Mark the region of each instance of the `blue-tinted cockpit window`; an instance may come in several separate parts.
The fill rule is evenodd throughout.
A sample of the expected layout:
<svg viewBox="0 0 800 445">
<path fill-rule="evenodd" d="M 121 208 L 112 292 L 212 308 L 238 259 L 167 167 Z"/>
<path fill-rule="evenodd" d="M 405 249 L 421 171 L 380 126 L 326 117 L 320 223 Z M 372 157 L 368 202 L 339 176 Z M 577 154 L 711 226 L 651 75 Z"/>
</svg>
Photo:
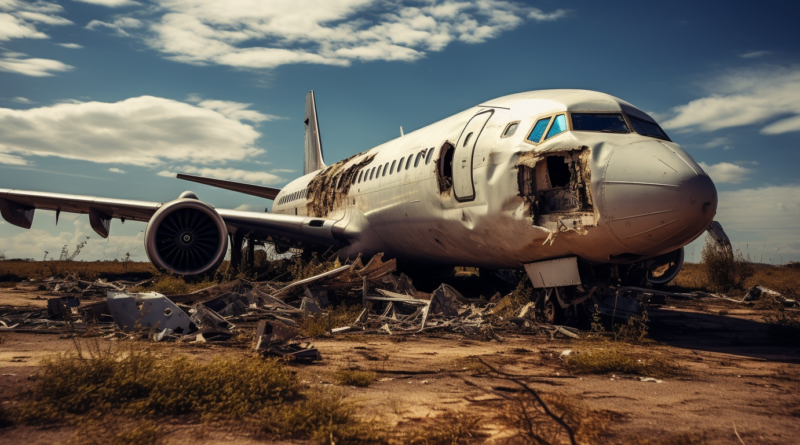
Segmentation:
<svg viewBox="0 0 800 445">
<path fill-rule="evenodd" d="M 555 117 L 555 119 L 545 139 L 548 139 L 567 130 L 565 115 L 562 114 Z"/>
<path fill-rule="evenodd" d="M 650 122 L 628 115 L 632 125 L 637 133 L 641 135 L 657 138 L 669 141 L 671 141 L 661 127 L 657 124 L 653 122 Z"/>
<path fill-rule="evenodd" d="M 535 125 L 528 139 L 528 140 L 538 143 L 541 139 L 551 119 L 550 117 L 538 120 Z"/>
</svg>

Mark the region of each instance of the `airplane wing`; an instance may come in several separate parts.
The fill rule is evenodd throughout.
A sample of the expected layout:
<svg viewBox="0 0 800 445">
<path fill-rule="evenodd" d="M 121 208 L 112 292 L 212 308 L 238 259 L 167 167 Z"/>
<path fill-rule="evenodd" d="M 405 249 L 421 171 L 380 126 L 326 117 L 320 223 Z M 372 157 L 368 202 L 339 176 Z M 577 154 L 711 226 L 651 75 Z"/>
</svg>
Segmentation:
<svg viewBox="0 0 800 445">
<path fill-rule="evenodd" d="M 91 227 L 103 238 L 108 237 L 111 219 L 116 219 L 148 222 L 156 211 L 168 203 L 150 202 L 42 192 L 7 189 L 0 189 L 0 215 L 10 224 L 27 229 L 31 227 L 35 210 L 39 209 L 70 213 L 89 214 Z M 221 209 L 215 209 L 223 219 L 230 232 L 242 229 L 264 237 L 268 236 L 289 238 L 295 240 L 317 243 L 336 244 L 338 240 L 333 231 L 334 220 L 302 216 L 288 215 Z"/>
</svg>

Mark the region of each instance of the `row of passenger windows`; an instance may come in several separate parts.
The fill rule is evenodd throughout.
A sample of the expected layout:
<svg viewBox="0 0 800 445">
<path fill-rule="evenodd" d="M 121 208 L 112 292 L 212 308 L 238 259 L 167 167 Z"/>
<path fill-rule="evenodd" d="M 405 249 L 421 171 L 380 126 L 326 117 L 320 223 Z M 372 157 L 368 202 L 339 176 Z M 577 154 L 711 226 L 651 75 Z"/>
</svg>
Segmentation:
<svg viewBox="0 0 800 445">
<path fill-rule="evenodd" d="M 298 199 L 302 199 L 307 197 L 308 189 L 302 189 L 302 190 L 294 192 L 284 196 L 279 200 L 279 204 L 284 204 Z"/>
<path fill-rule="evenodd" d="M 399 173 L 402 169 L 409 170 L 413 161 L 413 166 L 417 168 L 423 160 L 425 165 L 430 163 L 434 154 L 435 148 L 431 148 L 426 150 L 419 151 L 415 156 L 412 154 L 407 157 L 402 157 L 399 161 L 394 160 L 370 169 L 361 170 L 357 178 L 356 183 L 369 180 L 383 176 L 390 175 L 396 172 Z"/>
</svg>

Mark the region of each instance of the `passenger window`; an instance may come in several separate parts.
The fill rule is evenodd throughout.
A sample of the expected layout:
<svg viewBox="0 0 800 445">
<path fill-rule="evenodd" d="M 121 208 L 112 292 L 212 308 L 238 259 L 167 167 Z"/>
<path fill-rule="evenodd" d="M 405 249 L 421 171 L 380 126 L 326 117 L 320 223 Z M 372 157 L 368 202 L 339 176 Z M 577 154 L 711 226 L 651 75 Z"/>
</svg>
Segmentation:
<svg viewBox="0 0 800 445">
<path fill-rule="evenodd" d="M 419 152 L 416 157 L 415 160 L 414 165 L 415 169 L 419 164 L 420 160 L 422 156 L 422 152 Z"/>
<path fill-rule="evenodd" d="M 469 141 L 473 134 L 473 132 L 470 132 L 466 137 L 463 143 L 462 147 L 465 147 Z"/>
<path fill-rule="evenodd" d="M 370 170 L 369 179 L 371 180 L 373 177 L 375 169 L 375 167 L 374 167 Z"/>
<path fill-rule="evenodd" d="M 363 170 L 361 171 L 360 172 L 358 176 L 357 183 L 360 183 L 362 178 L 362 176 L 364 172 Z"/>
<path fill-rule="evenodd" d="M 387 162 L 384 166 L 383 171 L 383 175 L 381 176 L 386 176 L 388 168 L 389 168 L 389 163 Z"/>
<path fill-rule="evenodd" d="M 513 135 L 516 131 L 519 126 L 519 122 L 509 123 L 502 135 L 503 138 L 509 137 Z"/>
<path fill-rule="evenodd" d="M 433 154 L 435 150 L 435 146 L 434 148 L 429 149 L 425 162 L 426 165 L 429 164 L 432 158 Z"/>
<path fill-rule="evenodd" d="M 528 140 L 537 143 L 540 141 L 551 119 L 550 117 L 541 119 L 535 124 L 534 128 L 529 137 Z"/>
<path fill-rule="evenodd" d="M 390 171 L 389 173 L 390 175 L 393 174 L 395 166 L 397 161 L 395 160 L 396 161 L 392 161 L 392 163 L 390 167 Z"/>
<path fill-rule="evenodd" d="M 402 169 L 405 158 L 406 157 L 402 157 L 399 162 L 397 168 L 398 173 L 401 169 Z"/>
<path fill-rule="evenodd" d="M 378 166 L 377 168 L 375 177 L 377 178 L 381 176 L 381 171 L 383 166 Z"/>
<path fill-rule="evenodd" d="M 405 168 L 407 171 L 410 167 L 411 163 L 413 156 L 414 155 L 410 155 L 407 160 Z"/>
<path fill-rule="evenodd" d="M 563 132 L 567 130 L 566 120 L 564 115 L 557 115 L 545 139 L 548 139 Z"/>
</svg>

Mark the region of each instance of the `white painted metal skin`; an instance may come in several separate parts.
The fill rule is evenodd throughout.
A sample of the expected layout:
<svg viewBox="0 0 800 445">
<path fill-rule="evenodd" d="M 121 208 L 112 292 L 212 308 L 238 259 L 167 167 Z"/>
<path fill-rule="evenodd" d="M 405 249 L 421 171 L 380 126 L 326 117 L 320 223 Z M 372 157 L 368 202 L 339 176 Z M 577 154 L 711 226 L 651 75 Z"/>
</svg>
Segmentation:
<svg viewBox="0 0 800 445">
<path fill-rule="evenodd" d="M 619 134 L 569 130 L 535 145 L 526 141 L 537 118 L 560 112 L 620 112 L 656 122 L 628 103 L 606 94 L 581 90 L 545 90 L 512 95 L 490 101 L 369 150 L 349 160 L 345 169 L 374 154 L 375 158 L 367 167 L 372 178 L 352 185 L 347 200 L 324 218 L 337 220 L 334 226 L 352 243 L 341 252 L 343 257 L 382 252 L 401 259 L 496 268 L 519 268 L 525 263 L 574 255 L 591 261 L 606 262 L 622 255 L 650 257 L 673 251 L 696 239 L 712 221 L 717 207 L 716 189 L 707 174 L 678 144 L 635 133 Z M 517 182 L 519 156 L 526 152 L 549 153 L 586 146 L 590 151 L 591 194 L 594 201 L 594 222 L 584 231 L 559 231 L 557 226 L 535 226 Z M 464 135 L 474 132 L 468 145 L 475 143 L 471 158 L 474 198 L 460 202 L 452 192 L 439 193 L 435 163 L 445 142 L 459 141 L 453 167 L 455 180 L 468 160 L 460 158 Z M 281 203 L 281 197 L 306 188 L 318 172 L 314 172 L 290 182 L 276 199 L 274 213 L 308 215 L 306 198 Z M 501 137 L 508 123 L 519 121 L 519 128 L 511 137 Z M 493 113 L 478 137 L 480 118 L 472 118 L 488 111 Z M 392 169 L 391 164 L 413 157 L 410 168 Z M 425 163 L 426 154 L 416 167 L 416 157 L 430 149 L 435 150 L 430 163 Z M 469 187 L 456 184 L 455 191 L 468 195 Z M 380 169 L 380 177 L 374 177 L 371 171 Z M 388 164 L 390 173 L 383 173 Z"/>
<path fill-rule="evenodd" d="M 338 164 L 325 168 L 319 139 L 306 139 L 306 164 L 322 168 L 294 180 L 276 195 L 272 213 L 215 209 L 230 232 L 247 233 L 264 240 L 269 237 L 303 245 L 313 243 L 341 247 L 340 256 L 347 258 L 378 253 L 403 260 L 495 268 L 519 268 L 530 262 L 574 256 L 594 262 L 617 262 L 638 260 L 675 251 L 700 235 L 713 219 L 717 205 L 716 189 L 707 174 L 678 144 L 631 132 L 623 134 L 572 130 L 569 112 L 623 113 L 653 122 L 652 118 L 626 102 L 606 94 L 582 90 L 547 90 L 522 93 L 495 99 L 361 153 L 344 162 L 343 169 L 367 162 L 345 193 L 326 214 L 308 214 L 315 208 L 307 192 L 311 182 Z M 531 196 L 523 196 L 518 180 L 522 163 L 530 161 L 537 167 L 535 182 L 551 183 L 538 169 L 547 155 L 576 152 L 587 155 L 582 175 L 587 179 L 583 192 L 591 198 L 590 207 L 578 213 L 558 212 L 535 218 Z M 29 229 L 35 209 L 101 214 L 100 222 L 115 218 L 147 221 L 164 204 L 8 189 L 0 189 L 0 212 L 9 223 Z M 538 118 L 564 112 L 568 130 L 536 144 L 526 140 Z M 453 162 L 453 185 L 441 193 L 436 171 L 444 145 L 456 146 Z M 513 122 L 520 123 L 514 134 L 503 138 L 504 130 Z M 108 235 L 108 226 L 97 224 L 96 231 L 104 237 Z M 310 163 L 307 153 L 319 153 Z M 316 121 L 306 127 L 317 129 Z"/>
</svg>

